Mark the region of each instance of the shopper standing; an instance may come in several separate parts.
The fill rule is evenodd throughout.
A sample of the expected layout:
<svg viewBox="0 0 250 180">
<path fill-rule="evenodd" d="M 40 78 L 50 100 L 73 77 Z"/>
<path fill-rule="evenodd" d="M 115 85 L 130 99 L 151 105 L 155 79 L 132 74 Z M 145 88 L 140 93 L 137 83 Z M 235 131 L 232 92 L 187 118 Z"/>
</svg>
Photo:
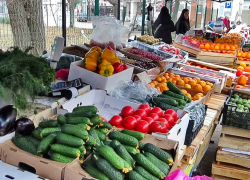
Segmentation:
<svg viewBox="0 0 250 180">
<path fill-rule="evenodd" d="M 226 14 L 225 19 L 224 17 L 223 22 L 226 28 L 226 31 L 224 32 L 228 33 L 229 32 L 231 28 L 230 27 L 230 22 L 229 18 L 230 18 L 229 14 Z"/>
<path fill-rule="evenodd" d="M 162 41 L 168 44 L 171 44 L 172 42 L 171 32 L 173 32 L 175 31 L 175 27 L 173 21 L 171 20 L 171 16 L 170 16 L 168 8 L 165 6 L 163 6 L 159 15 L 154 24 L 154 27 L 155 31 L 154 36 L 156 38 L 162 38 Z"/>
<path fill-rule="evenodd" d="M 153 23 L 154 11 L 152 5 L 151 7 L 151 3 L 149 3 L 149 6 L 147 8 L 147 31 L 148 35 L 152 36 L 153 35 L 153 31 L 152 27 Z"/>
<path fill-rule="evenodd" d="M 187 9 L 183 9 L 183 10 L 180 17 L 179 18 L 175 25 L 176 30 L 176 34 L 183 34 L 183 35 L 188 31 L 190 30 L 189 14 L 189 10 Z"/>
</svg>

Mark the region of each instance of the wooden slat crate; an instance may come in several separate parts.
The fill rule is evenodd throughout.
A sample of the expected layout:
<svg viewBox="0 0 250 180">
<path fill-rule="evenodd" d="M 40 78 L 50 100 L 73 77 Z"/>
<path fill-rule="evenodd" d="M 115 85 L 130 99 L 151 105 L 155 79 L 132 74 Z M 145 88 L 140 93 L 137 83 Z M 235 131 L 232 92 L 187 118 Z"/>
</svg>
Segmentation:
<svg viewBox="0 0 250 180">
<path fill-rule="evenodd" d="M 209 52 L 202 52 L 202 51 L 198 53 L 197 58 L 199 60 L 201 60 L 207 62 L 212 62 L 216 64 L 227 64 L 234 63 L 234 62 L 236 58 L 236 52 L 233 54 L 225 54 Z"/>
</svg>

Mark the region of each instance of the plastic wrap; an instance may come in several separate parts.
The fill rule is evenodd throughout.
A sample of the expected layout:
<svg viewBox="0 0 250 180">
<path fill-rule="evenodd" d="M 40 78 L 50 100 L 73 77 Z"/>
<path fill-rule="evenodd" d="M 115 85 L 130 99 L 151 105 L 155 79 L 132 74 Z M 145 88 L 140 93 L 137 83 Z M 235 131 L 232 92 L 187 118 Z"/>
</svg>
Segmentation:
<svg viewBox="0 0 250 180">
<path fill-rule="evenodd" d="M 160 94 L 160 93 L 157 89 L 150 86 L 146 86 L 140 81 L 133 82 L 131 81 L 120 81 L 110 93 L 111 96 L 116 98 L 132 102 L 141 104 L 142 103 L 146 103 L 154 96 Z"/>
<path fill-rule="evenodd" d="M 164 179 L 167 180 L 212 180 L 214 179 L 206 176 L 202 176 L 188 177 L 184 172 L 180 170 L 177 170 L 173 172 Z"/>
<path fill-rule="evenodd" d="M 115 18 L 111 17 L 109 17 L 95 16 L 91 18 L 94 27 L 93 31 L 90 37 L 91 39 L 90 44 L 92 45 L 96 45 L 101 47 L 105 47 L 109 46 L 113 48 L 113 49 L 118 48 L 122 48 L 125 43 L 123 41 L 123 36 L 128 32 L 128 28 L 124 26 L 119 24 L 117 20 Z"/>
<path fill-rule="evenodd" d="M 185 36 L 182 34 L 176 34 L 174 42 L 178 43 L 182 43 L 182 38 Z"/>
</svg>

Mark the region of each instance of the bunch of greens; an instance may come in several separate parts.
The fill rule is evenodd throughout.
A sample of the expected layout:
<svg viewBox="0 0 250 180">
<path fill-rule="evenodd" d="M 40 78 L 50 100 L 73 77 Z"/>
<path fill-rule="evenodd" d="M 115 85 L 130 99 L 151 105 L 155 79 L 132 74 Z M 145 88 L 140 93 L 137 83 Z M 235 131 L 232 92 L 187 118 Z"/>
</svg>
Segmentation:
<svg viewBox="0 0 250 180">
<path fill-rule="evenodd" d="M 4 52 L 0 50 L 0 97 L 6 98 L 6 92 L 11 93 L 14 103 L 17 108 L 24 109 L 28 107 L 28 99 L 34 100 L 35 96 L 40 92 L 47 92 L 51 89 L 51 84 L 55 78 L 55 72 L 49 65 L 46 59 L 29 54 L 28 53 L 32 48 L 28 48 L 27 50 L 23 51 L 16 47 Z"/>
</svg>

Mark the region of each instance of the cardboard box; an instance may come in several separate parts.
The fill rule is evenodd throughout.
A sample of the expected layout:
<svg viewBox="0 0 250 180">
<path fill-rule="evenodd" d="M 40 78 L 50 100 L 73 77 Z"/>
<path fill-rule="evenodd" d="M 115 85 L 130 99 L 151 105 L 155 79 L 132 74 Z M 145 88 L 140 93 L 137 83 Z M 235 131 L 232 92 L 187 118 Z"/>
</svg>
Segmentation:
<svg viewBox="0 0 250 180">
<path fill-rule="evenodd" d="M 0 144 L 1 144 L 11 139 L 15 136 L 15 132 L 11 132 L 13 133 L 10 133 L 4 136 L 0 136 Z"/>
<path fill-rule="evenodd" d="M 22 150 L 15 146 L 11 140 L 8 141 L 0 145 L 0 158 L 3 162 L 17 167 L 21 169 L 25 170 L 29 169 L 30 170 L 35 174 L 39 175 L 42 178 L 47 178 L 53 180 L 62 180 L 64 175 L 64 170 L 67 164 L 54 161 L 37 156 L 31 154 Z"/>
<path fill-rule="evenodd" d="M 131 80 L 134 68 L 133 67 L 129 67 L 129 68 L 123 71 L 108 77 L 105 77 L 100 75 L 96 73 L 80 67 L 77 65 L 81 65 L 82 63 L 82 61 L 76 61 L 78 62 L 71 63 L 69 76 L 68 79 L 69 81 L 72 80 L 79 78 L 81 78 L 83 82 L 89 84 L 93 88 L 101 89 L 105 90 L 109 93 L 121 80 Z"/>
<path fill-rule="evenodd" d="M 157 137 L 147 134 L 143 140 L 140 142 L 147 143 L 151 143 L 164 150 L 171 154 L 174 158 L 174 163 L 169 172 L 170 173 L 176 170 L 179 162 L 178 161 L 178 143 L 179 142 L 170 140 L 163 138 Z M 96 180 L 96 179 L 90 176 L 87 172 L 82 169 L 79 162 L 77 161 L 75 161 L 70 164 L 66 166 L 64 176 L 64 180 Z M 90 160 L 91 156 L 84 160 L 86 161 Z"/>
</svg>

